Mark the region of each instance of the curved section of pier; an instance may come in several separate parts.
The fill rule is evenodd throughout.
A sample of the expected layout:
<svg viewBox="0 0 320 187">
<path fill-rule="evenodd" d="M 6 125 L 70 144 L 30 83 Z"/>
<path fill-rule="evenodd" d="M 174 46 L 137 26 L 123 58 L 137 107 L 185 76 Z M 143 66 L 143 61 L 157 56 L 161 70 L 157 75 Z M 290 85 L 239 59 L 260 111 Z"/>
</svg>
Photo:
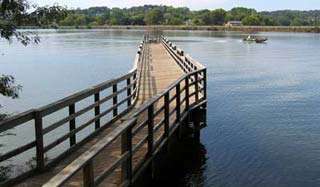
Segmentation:
<svg viewBox="0 0 320 187">
<path fill-rule="evenodd" d="M 196 137 L 200 130 L 200 121 L 192 119 L 195 111 L 206 107 L 206 68 L 179 49 L 172 43 L 162 36 L 153 36 L 147 35 L 139 47 L 133 69 L 127 74 L 117 79 L 111 80 L 63 99 L 59 101 L 39 109 L 33 109 L 0 123 L 0 133 L 20 125 L 34 121 L 35 131 L 35 141 L 4 154 L 0 156 L 1 163 L 32 148 L 36 148 L 36 167 L 2 184 L 4 185 L 29 186 L 94 186 L 131 186 L 147 171 L 152 173 L 152 166 L 153 160 L 161 150 L 167 146 L 171 136 L 192 122 Z M 65 141 L 69 141 L 71 147 L 51 161 L 46 161 L 45 153 Z M 43 141 L 45 135 L 66 124 L 69 126 L 70 132 L 56 139 L 49 144 Z M 44 117 L 67 107 L 69 111 L 68 116 L 49 125 L 43 126 Z M 84 113 L 94 110 L 94 117 L 83 124 L 76 124 L 76 118 Z M 89 126 L 94 126 L 95 130 L 90 135 L 79 141 L 77 133 Z M 76 110 L 76 103 L 93 96 L 93 103 L 81 109 Z M 102 104 L 109 101 L 112 105 L 106 109 Z M 103 92 L 109 89 L 111 94 L 103 97 Z M 110 114 L 112 116 L 105 120 L 101 118 Z"/>
</svg>

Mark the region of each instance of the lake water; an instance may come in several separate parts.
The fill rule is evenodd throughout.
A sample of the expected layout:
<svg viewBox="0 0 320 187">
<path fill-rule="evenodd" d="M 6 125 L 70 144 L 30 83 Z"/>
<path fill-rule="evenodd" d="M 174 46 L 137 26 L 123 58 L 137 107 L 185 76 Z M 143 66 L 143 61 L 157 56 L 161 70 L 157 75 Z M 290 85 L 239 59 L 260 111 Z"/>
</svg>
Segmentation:
<svg viewBox="0 0 320 187">
<path fill-rule="evenodd" d="M 320 34 L 260 33 L 270 39 L 267 44 L 246 43 L 241 40 L 243 36 L 241 33 L 222 33 L 202 31 L 171 31 L 166 34 L 170 39 L 196 59 L 208 67 L 208 104 L 207 127 L 201 132 L 201 146 L 197 150 L 202 153 L 187 158 L 199 164 L 188 167 L 178 179 L 180 185 L 199 186 L 300 186 L 320 186 L 320 72 Z M 42 106 L 72 93 L 127 72 L 131 68 L 138 44 L 142 37 L 143 31 L 94 31 L 41 31 L 40 35 L 42 40 L 41 44 L 24 47 L 15 43 L 9 45 L 3 40 L 0 44 L 0 73 L 14 75 L 23 88 L 19 99 L 15 100 L 7 99 L 0 96 L 0 103 L 5 106 L 2 110 L 11 113 L 21 112 L 32 107 Z"/>
</svg>

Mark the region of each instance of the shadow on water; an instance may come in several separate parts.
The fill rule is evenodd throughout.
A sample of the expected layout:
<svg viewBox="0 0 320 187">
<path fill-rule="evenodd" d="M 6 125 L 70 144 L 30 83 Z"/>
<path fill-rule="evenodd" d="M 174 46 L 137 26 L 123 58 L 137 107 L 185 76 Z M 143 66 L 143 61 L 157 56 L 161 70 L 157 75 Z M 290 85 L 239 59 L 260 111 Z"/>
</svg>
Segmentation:
<svg viewBox="0 0 320 187">
<path fill-rule="evenodd" d="M 176 141 L 173 146 L 172 150 L 170 150 L 168 155 L 166 156 L 165 161 L 160 170 L 160 175 L 157 175 L 155 179 L 151 182 L 152 186 L 158 187 L 169 186 L 182 187 L 186 186 L 190 187 L 197 186 L 203 186 L 204 178 L 203 173 L 205 169 L 206 157 L 207 152 L 205 146 L 199 142 L 195 141 L 193 137 L 188 137 L 180 141 Z"/>
<path fill-rule="evenodd" d="M 159 164 L 157 164 L 157 168 L 150 186 L 163 187 L 161 186 L 187 187 L 204 186 L 205 177 L 204 176 L 204 172 L 206 168 L 207 155 L 207 151 L 205 146 L 201 143 L 200 138 L 200 131 L 196 129 L 204 129 L 207 125 L 207 111 L 205 105 L 204 108 L 193 111 L 190 116 L 191 121 L 176 132 L 169 141 L 168 149 L 164 150 L 163 158 L 160 158 Z"/>
</svg>

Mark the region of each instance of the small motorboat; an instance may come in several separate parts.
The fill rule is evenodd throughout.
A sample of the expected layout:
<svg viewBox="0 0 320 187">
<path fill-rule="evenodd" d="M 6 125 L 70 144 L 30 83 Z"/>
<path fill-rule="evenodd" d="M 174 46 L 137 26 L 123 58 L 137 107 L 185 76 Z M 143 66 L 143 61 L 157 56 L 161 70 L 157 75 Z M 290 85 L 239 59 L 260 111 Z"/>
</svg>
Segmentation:
<svg viewBox="0 0 320 187">
<path fill-rule="evenodd" d="M 244 41 L 251 42 L 262 43 L 266 42 L 268 39 L 265 37 L 260 37 L 249 35 L 247 37 L 242 40 Z"/>
<path fill-rule="evenodd" d="M 269 39 L 265 37 L 259 37 L 257 38 L 256 39 L 256 43 L 263 43 L 267 41 Z"/>
</svg>

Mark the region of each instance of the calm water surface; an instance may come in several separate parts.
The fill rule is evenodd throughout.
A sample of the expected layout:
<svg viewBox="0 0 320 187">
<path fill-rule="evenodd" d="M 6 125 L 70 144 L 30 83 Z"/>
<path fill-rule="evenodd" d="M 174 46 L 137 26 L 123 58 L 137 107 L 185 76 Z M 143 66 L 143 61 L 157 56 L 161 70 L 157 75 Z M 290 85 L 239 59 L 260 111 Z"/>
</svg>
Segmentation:
<svg viewBox="0 0 320 187">
<path fill-rule="evenodd" d="M 166 33 L 170 38 L 208 68 L 208 106 L 207 127 L 202 131 L 201 146 L 197 148 L 198 152 L 187 157 L 186 163 L 191 165 L 184 168 L 184 172 L 175 179 L 178 185 L 201 186 L 320 186 L 320 109 L 319 105 L 320 101 L 320 34 L 261 33 L 269 38 L 269 42 L 265 44 L 249 44 L 241 41 L 243 35 L 236 33 L 193 32 L 179 31 Z M 0 97 L 1 104 L 5 106 L 4 110 L 14 113 L 23 111 L 29 108 L 43 105 L 69 94 L 126 72 L 131 68 L 136 49 L 142 35 L 141 31 L 96 31 L 58 32 L 41 32 L 42 41 L 40 45 L 33 45 L 26 48 L 14 43 L 10 46 L 4 42 L 0 42 L 0 73 L 13 74 L 24 87 L 19 100 L 11 100 Z"/>
<path fill-rule="evenodd" d="M 170 33 L 177 43 L 199 61 L 207 65 L 208 69 L 208 91 L 209 95 L 208 108 L 208 127 L 202 131 L 202 143 L 207 150 L 206 163 L 203 167 L 203 186 L 320 186 L 320 181 L 320 104 L 320 56 L 319 52 L 320 46 L 320 35 L 312 34 L 264 33 L 271 40 L 266 44 L 252 44 L 242 43 L 240 34 L 232 33 L 222 34 L 209 32 L 185 33 Z"/>
</svg>

